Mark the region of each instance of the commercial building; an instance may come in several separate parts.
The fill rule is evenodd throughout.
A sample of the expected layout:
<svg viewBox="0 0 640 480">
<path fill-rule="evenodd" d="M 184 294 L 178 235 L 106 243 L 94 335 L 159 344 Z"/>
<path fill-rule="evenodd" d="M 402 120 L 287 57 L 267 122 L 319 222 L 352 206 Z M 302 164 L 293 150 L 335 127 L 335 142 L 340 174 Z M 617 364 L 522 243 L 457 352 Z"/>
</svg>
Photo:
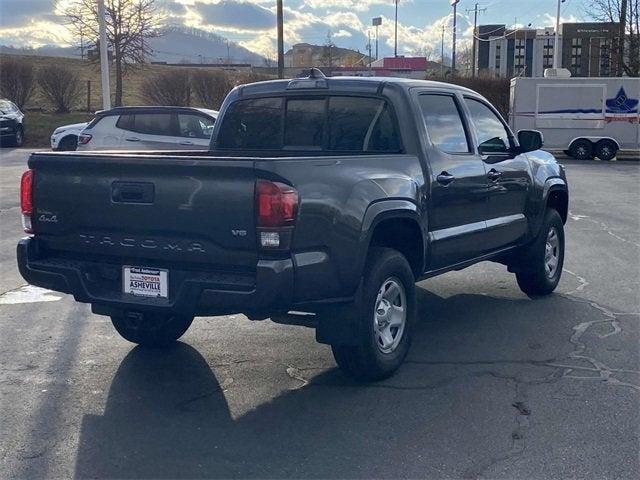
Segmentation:
<svg viewBox="0 0 640 480">
<path fill-rule="evenodd" d="M 372 62 L 370 66 L 366 65 L 362 66 L 333 68 L 330 73 L 334 76 L 372 76 L 395 77 L 421 79 L 431 76 L 447 75 L 450 71 L 450 67 L 442 67 L 440 63 L 434 62 L 429 60 L 425 57 L 415 57 L 400 56 L 396 57 L 384 57 Z"/>
<path fill-rule="evenodd" d="M 500 77 L 512 78 L 517 76 L 542 77 L 545 69 L 553 67 L 555 33 L 554 28 L 535 29 L 529 28 L 507 29 L 505 25 L 482 25 L 476 29 L 476 55 L 478 72 Z M 580 77 L 614 76 L 612 52 L 618 41 L 619 23 L 563 23 L 560 32 L 560 43 L 561 67 L 570 70 L 573 76 Z"/>
</svg>

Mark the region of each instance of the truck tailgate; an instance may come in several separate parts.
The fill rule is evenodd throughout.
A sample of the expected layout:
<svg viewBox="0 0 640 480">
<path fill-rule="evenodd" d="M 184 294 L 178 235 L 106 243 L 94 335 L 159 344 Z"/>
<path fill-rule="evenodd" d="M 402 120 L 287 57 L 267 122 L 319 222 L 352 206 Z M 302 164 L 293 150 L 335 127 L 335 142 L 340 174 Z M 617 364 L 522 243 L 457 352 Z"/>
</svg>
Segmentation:
<svg viewBox="0 0 640 480">
<path fill-rule="evenodd" d="M 36 153 L 30 157 L 29 166 L 34 169 L 34 230 L 44 248 L 64 253 L 116 257 L 121 261 L 143 266 L 148 258 L 153 264 L 172 263 L 186 263 L 196 268 L 200 267 L 250 271 L 256 268 L 257 256 L 254 210 L 255 174 L 253 160 L 181 155 L 104 154 L 91 152 L 80 154 L 56 154 Z"/>
</svg>

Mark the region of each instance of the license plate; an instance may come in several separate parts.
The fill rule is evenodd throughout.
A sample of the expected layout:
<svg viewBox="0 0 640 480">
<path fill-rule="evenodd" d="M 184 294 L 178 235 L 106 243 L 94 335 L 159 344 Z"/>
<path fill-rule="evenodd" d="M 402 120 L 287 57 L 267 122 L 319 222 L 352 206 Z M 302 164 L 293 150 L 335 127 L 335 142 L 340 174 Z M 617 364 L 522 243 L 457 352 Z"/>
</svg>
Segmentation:
<svg viewBox="0 0 640 480">
<path fill-rule="evenodd" d="M 135 267 L 125 266 L 123 269 L 123 292 L 138 296 L 168 298 L 168 270 L 142 267 Z"/>
</svg>

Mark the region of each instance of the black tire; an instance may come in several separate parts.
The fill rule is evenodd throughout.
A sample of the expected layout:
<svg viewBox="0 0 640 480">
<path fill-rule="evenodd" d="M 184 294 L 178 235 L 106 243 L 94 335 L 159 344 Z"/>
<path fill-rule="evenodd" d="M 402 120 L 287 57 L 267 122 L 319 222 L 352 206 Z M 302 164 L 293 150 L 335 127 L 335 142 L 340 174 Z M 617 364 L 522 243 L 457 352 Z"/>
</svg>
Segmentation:
<svg viewBox="0 0 640 480">
<path fill-rule="evenodd" d="M 16 147 L 20 147 L 23 145 L 24 141 L 24 131 L 22 127 L 17 127 L 12 144 Z"/>
<path fill-rule="evenodd" d="M 572 143 L 569 150 L 569 154 L 574 158 L 578 160 L 584 160 L 593 159 L 593 146 L 592 142 L 586 139 L 578 139 Z"/>
<path fill-rule="evenodd" d="M 74 135 L 68 135 L 60 140 L 57 150 L 60 151 L 75 151 L 77 148 L 78 137 Z"/>
<path fill-rule="evenodd" d="M 516 271 L 517 282 L 521 290 L 526 294 L 533 297 L 547 295 L 553 292 L 559 283 L 563 268 L 565 240 L 564 235 L 564 227 L 559 213 L 553 209 L 547 209 L 540 231 L 533 242 L 521 250 L 517 259 L 518 267 Z M 550 237 L 552 228 L 557 236 L 557 263 L 555 268 L 552 272 L 547 261 L 548 248 L 547 244 L 551 241 Z M 553 244 L 549 243 L 552 247 L 550 251 L 554 251 Z"/>
<path fill-rule="evenodd" d="M 605 139 L 598 141 L 594 150 L 596 157 L 603 161 L 611 161 L 616 155 L 618 151 L 618 147 L 616 143 L 611 140 Z"/>
<path fill-rule="evenodd" d="M 145 315 L 132 315 L 112 316 L 111 318 L 113 325 L 118 333 L 125 339 L 133 343 L 150 347 L 164 347 L 169 345 L 174 342 L 184 334 L 190 326 L 193 320 L 193 316 L 173 315 L 143 314 Z"/>
<path fill-rule="evenodd" d="M 364 274 L 362 294 L 356 305 L 357 312 L 356 327 L 359 345 L 355 346 L 332 345 L 332 351 L 337 364 L 347 376 L 359 381 L 375 381 L 389 377 L 401 366 L 409 350 L 411 342 L 411 331 L 416 318 L 416 306 L 415 279 L 410 266 L 405 257 L 397 251 L 386 248 L 374 248 L 370 251 Z M 378 293 L 389 280 L 399 282 L 404 290 L 406 317 L 402 331 L 396 328 L 396 336 L 400 331 L 400 337 L 395 347 L 390 352 L 383 352 L 375 331 L 374 318 L 378 304 Z"/>
</svg>

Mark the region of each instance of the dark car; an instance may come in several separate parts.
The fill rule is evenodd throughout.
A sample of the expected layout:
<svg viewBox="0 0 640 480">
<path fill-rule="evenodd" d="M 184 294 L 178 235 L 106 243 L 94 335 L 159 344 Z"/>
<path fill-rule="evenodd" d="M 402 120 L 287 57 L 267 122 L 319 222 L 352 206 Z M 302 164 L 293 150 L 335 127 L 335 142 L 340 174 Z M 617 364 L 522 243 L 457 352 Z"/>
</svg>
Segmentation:
<svg viewBox="0 0 640 480">
<path fill-rule="evenodd" d="M 484 97 L 466 88 L 437 82 L 382 78 L 327 78 L 315 71 L 308 78 L 264 82 L 237 87 L 227 96 L 215 126 L 209 152 L 33 153 L 22 181 L 22 210 L 25 229 L 32 236 L 21 241 L 17 248 L 19 270 L 28 283 L 73 294 L 77 301 L 90 303 L 94 313 L 110 316 L 117 331 L 131 342 L 158 347 L 177 340 L 189 327 L 195 316 L 241 313 L 254 320 L 264 319 L 316 327 L 316 340 L 331 345 L 337 364 L 347 373 L 359 379 L 379 379 L 391 375 L 406 358 L 417 313 L 415 282 L 484 261 L 499 262 L 515 273 L 519 287 L 531 297 L 552 293 L 561 277 L 564 254 L 564 229 L 568 208 L 568 189 L 563 167 L 542 148 L 542 134 L 532 130 L 513 133 L 494 107 Z"/>
<path fill-rule="evenodd" d="M 3 145 L 7 144 L 18 147 L 22 146 L 24 139 L 24 115 L 14 103 L 5 99 L 0 99 L 0 141 Z"/>
</svg>

